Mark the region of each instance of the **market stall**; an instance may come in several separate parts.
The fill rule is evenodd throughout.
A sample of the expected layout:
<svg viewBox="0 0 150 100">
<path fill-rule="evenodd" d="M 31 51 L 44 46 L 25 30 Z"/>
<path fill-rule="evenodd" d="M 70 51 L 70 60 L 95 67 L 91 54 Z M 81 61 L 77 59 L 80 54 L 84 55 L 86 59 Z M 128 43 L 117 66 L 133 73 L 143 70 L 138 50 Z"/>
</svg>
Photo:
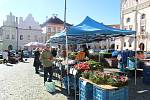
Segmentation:
<svg viewBox="0 0 150 100">
<path fill-rule="evenodd" d="M 46 42 L 54 43 L 58 42 L 59 43 L 66 44 L 66 51 L 67 55 L 66 58 L 66 62 L 68 62 L 68 44 L 71 43 L 85 43 L 90 42 L 95 40 L 95 38 L 99 37 L 104 37 L 102 36 L 109 37 L 115 36 L 113 37 L 120 36 L 131 35 L 135 33 L 135 31 L 120 30 L 118 29 L 112 28 L 107 26 L 102 23 L 99 23 L 89 17 L 86 17 L 84 21 L 79 24 L 75 26 L 67 27 L 65 31 L 66 32 L 57 33 L 59 34 L 55 35 L 52 37 Z M 66 66 L 68 70 L 67 71 L 67 75 L 69 75 L 69 70 L 68 63 L 66 63 Z M 69 89 L 70 86 L 68 86 L 68 94 L 69 92 L 70 94 Z M 68 78 L 68 85 L 69 85 L 69 76 Z"/>
</svg>

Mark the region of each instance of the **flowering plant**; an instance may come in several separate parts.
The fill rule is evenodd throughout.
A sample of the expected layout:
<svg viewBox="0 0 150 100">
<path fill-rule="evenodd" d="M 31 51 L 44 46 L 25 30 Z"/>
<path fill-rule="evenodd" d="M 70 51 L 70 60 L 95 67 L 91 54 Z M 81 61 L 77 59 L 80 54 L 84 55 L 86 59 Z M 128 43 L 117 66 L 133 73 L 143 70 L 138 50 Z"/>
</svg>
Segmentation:
<svg viewBox="0 0 150 100">
<path fill-rule="evenodd" d="M 90 72 L 92 71 L 88 71 L 86 72 L 85 72 L 82 74 L 82 78 L 83 77 L 90 80 L 95 83 L 98 84 L 105 85 L 109 85 L 119 87 L 126 86 L 128 84 L 128 80 L 127 76 L 123 75 L 119 75 L 118 73 L 106 73 L 98 71 Z"/>
<path fill-rule="evenodd" d="M 118 87 L 125 86 L 128 84 L 128 79 L 126 75 L 120 75 L 117 73 L 111 73 L 110 76 L 107 81 L 108 84 L 114 86 Z"/>
<path fill-rule="evenodd" d="M 90 69 L 89 64 L 85 62 L 81 62 L 81 63 L 74 65 L 75 69 L 76 69 L 83 72 L 84 71 Z"/>
</svg>

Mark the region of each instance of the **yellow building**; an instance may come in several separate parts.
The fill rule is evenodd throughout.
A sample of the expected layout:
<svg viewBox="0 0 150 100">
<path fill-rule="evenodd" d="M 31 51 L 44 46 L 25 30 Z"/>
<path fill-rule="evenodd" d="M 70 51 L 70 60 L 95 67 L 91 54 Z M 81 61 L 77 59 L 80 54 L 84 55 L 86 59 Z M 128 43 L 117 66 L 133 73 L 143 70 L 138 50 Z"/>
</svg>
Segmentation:
<svg viewBox="0 0 150 100">
<path fill-rule="evenodd" d="M 64 31 L 64 22 L 55 15 L 54 16 L 46 20 L 46 22 L 45 22 L 41 25 L 43 30 L 43 33 L 47 34 L 46 35 L 45 39 L 46 38 L 45 40 L 47 41 L 50 37 L 51 36 L 62 31 L 63 29 Z M 70 27 L 70 24 L 66 24 L 69 25 Z"/>
</svg>

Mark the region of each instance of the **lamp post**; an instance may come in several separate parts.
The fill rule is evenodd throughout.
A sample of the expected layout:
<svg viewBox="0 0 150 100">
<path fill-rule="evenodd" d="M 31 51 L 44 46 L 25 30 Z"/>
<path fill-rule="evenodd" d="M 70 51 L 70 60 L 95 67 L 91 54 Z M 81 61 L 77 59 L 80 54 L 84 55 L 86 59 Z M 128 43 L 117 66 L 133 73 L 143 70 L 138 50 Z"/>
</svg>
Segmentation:
<svg viewBox="0 0 150 100">
<path fill-rule="evenodd" d="M 16 33 L 17 37 L 16 40 L 17 44 L 16 48 L 18 52 L 18 17 L 16 17 Z"/>
</svg>

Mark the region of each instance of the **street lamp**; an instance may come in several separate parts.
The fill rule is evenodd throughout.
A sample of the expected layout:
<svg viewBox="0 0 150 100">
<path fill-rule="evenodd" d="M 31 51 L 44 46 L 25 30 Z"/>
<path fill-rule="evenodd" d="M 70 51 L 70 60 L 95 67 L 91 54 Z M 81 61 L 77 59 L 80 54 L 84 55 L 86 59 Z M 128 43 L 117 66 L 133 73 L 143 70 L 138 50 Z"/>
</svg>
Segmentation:
<svg viewBox="0 0 150 100">
<path fill-rule="evenodd" d="M 17 48 L 16 48 L 18 52 L 18 18 L 17 16 L 16 19 L 16 32 L 17 36 L 16 40 L 17 46 L 16 45 Z"/>
</svg>

